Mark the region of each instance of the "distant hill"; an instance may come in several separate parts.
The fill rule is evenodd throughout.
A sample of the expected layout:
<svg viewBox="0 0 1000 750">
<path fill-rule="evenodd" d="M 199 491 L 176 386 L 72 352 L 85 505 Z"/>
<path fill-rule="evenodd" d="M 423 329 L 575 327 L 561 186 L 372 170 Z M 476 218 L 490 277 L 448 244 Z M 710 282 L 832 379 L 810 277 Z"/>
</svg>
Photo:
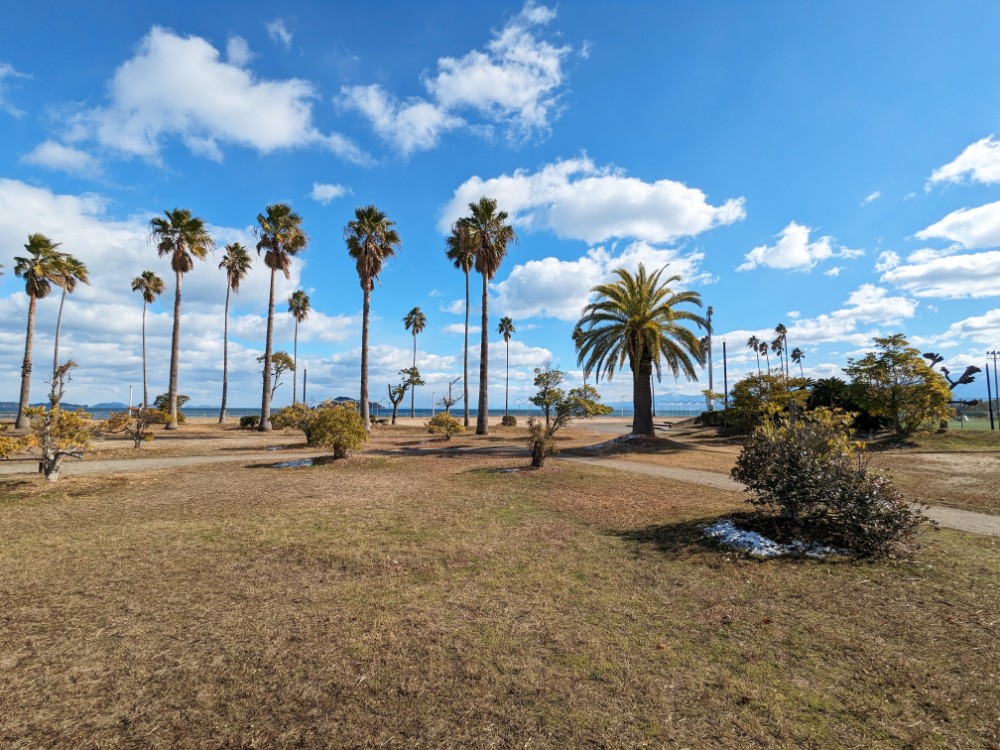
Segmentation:
<svg viewBox="0 0 1000 750">
<path fill-rule="evenodd" d="M 110 411 L 123 411 L 128 408 L 127 404 L 120 402 L 103 402 L 96 404 L 85 407 L 93 410 Z"/>
</svg>

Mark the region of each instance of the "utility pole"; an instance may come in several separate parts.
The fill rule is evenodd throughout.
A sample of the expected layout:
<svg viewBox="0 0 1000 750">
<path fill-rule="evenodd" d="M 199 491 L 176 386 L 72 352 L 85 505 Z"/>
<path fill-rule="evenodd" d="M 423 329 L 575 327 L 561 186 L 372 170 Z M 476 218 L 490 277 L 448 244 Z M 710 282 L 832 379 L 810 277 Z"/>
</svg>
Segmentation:
<svg viewBox="0 0 1000 750">
<path fill-rule="evenodd" d="M 728 382 L 727 363 L 726 342 L 724 339 L 723 344 L 723 355 L 724 377 L 724 401 L 725 409 L 728 410 Z"/>
<path fill-rule="evenodd" d="M 997 350 L 987 351 L 986 353 L 988 357 L 992 357 L 994 366 L 993 371 L 994 382 L 993 383 L 993 393 L 998 402 L 998 409 L 1000 409 L 1000 385 L 998 385 L 997 360 L 998 354 L 1000 354 Z M 987 380 L 989 377 L 987 374 Z"/>
<path fill-rule="evenodd" d="M 991 431 L 995 430 L 994 418 L 993 399 L 990 382 L 989 367 L 988 361 L 985 366 L 986 372 L 986 381 L 988 393 L 988 404 L 990 417 Z"/>
<path fill-rule="evenodd" d="M 306 404 L 308 403 L 306 397 L 307 373 L 307 368 L 303 368 L 303 403 Z"/>
<path fill-rule="evenodd" d="M 707 309 L 706 321 L 707 323 L 707 351 L 708 373 L 708 388 L 709 392 L 714 392 L 713 374 L 712 337 L 712 317 L 714 309 L 711 305 Z M 714 411 L 714 402 L 711 395 L 706 395 L 706 407 L 708 411 Z"/>
</svg>

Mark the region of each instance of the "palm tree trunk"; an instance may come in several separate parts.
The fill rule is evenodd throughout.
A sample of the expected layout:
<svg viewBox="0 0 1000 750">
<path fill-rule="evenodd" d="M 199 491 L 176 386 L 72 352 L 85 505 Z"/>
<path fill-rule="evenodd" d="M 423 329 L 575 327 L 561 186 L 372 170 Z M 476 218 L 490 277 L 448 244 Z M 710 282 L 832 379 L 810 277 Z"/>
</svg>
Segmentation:
<svg viewBox="0 0 1000 750">
<path fill-rule="evenodd" d="M 757 365 L 758 369 L 758 375 L 762 374 L 761 373 L 760 363 L 759 358 L 759 352 L 760 351 L 756 352 Z"/>
<path fill-rule="evenodd" d="M 62 291 L 55 332 L 53 363 L 53 384 L 55 381 L 58 368 L 58 358 L 59 342 L 61 327 L 61 322 L 67 291 L 64 287 Z"/>
<path fill-rule="evenodd" d="M 297 404 L 297 342 L 298 318 L 296 315 L 294 333 L 293 354 L 293 405 Z"/>
<path fill-rule="evenodd" d="M 632 434 L 652 436 L 656 433 L 653 425 L 652 412 L 651 381 L 652 377 L 652 360 L 644 357 L 640 360 L 638 370 L 633 366 L 633 402 L 634 410 Z"/>
<path fill-rule="evenodd" d="M 463 359 L 464 367 L 463 373 L 464 389 L 464 427 L 468 428 L 470 424 L 469 391 L 469 376 L 468 359 L 469 337 L 470 295 L 470 288 L 469 271 L 465 269 L 465 325 Z"/>
<path fill-rule="evenodd" d="M 31 420 L 24 412 L 29 406 L 30 388 L 30 382 L 32 367 L 32 353 L 35 315 L 37 298 L 31 294 L 29 302 L 25 349 L 21 375 L 21 387 L 18 413 L 15 425 L 15 429 L 25 429 L 30 428 Z"/>
<path fill-rule="evenodd" d="M 509 415 L 509 338 L 506 342 L 506 372 L 505 395 L 505 416 Z"/>
<path fill-rule="evenodd" d="M 228 379 L 228 311 L 230 300 L 231 287 L 227 282 L 227 293 L 225 305 L 224 324 L 224 351 L 223 374 L 221 404 L 218 423 L 222 424 L 225 418 L 227 403 Z"/>
<path fill-rule="evenodd" d="M 360 405 L 365 431 L 371 432 L 371 426 L 368 405 L 368 349 L 370 302 L 370 290 L 367 285 L 364 287 L 361 361 Z"/>
<path fill-rule="evenodd" d="M 144 298 L 142 325 L 142 349 L 143 371 L 143 408 L 149 408 L 147 373 L 146 342 L 146 312 L 147 304 Z"/>
<path fill-rule="evenodd" d="M 275 280 L 276 269 L 272 267 L 271 272 L 265 354 L 263 370 L 263 382 L 261 415 L 258 430 L 262 432 L 270 432 L 272 428 L 270 421 L 271 384 L 272 350 L 273 341 Z"/>
<path fill-rule="evenodd" d="M 411 387 L 411 419 L 415 419 L 415 390 L 416 386 L 415 385 Z M 413 338 L 413 362 L 412 367 L 416 369 L 416 334 L 414 331 Z"/>
<path fill-rule="evenodd" d="M 168 391 L 168 403 L 169 417 L 164 429 L 171 430 L 178 430 L 177 411 L 178 374 L 181 298 L 181 291 L 182 275 L 180 271 L 175 271 L 176 283 L 170 369 Z"/>
<path fill-rule="evenodd" d="M 488 281 L 487 276 L 484 272 L 483 277 L 481 332 L 480 371 L 476 435 L 488 435 Z"/>
</svg>

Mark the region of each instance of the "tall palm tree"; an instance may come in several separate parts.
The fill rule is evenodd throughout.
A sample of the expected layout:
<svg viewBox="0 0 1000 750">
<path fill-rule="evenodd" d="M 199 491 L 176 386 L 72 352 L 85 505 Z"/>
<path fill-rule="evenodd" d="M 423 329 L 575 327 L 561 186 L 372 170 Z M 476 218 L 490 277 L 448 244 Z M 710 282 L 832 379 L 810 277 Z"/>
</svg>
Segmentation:
<svg viewBox="0 0 1000 750">
<path fill-rule="evenodd" d="M 223 258 L 218 267 L 226 271 L 227 283 L 227 288 L 224 315 L 224 351 L 223 374 L 221 404 L 219 418 L 219 425 L 224 422 L 227 405 L 228 381 L 228 313 L 230 302 L 231 292 L 239 293 L 239 285 L 249 272 L 252 264 L 252 258 L 247 248 L 239 243 L 230 243 L 225 246 L 225 252 Z"/>
<path fill-rule="evenodd" d="M 784 344 L 780 335 L 770 343 L 771 351 L 777 354 L 779 358 L 779 372 L 783 375 L 785 375 L 784 359 Z"/>
<path fill-rule="evenodd" d="M 426 323 L 426 317 L 419 307 L 414 307 L 403 319 L 405 329 L 412 332 L 413 340 L 413 361 L 412 366 L 415 371 L 416 365 L 416 336 L 425 329 Z M 416 386 L 411 387 L 411 418 L 415 418 L 415 394 Z"/>
<path fill-rule="evenodd" d="M 143 300 L 142 338 L 143 378 L 143 406 L 149 408 L 147 372 L 146 339 L 146 314 L 147 306 L 155 301 L 156 297 L 164 291 L 165 287 L 164 281 L 151 270 L 144 270 L 141 275 L 134 278 L 131 283 L 131 291 L 140 292 Z"/>
<path fill-rule="evenodd" d="M 368 349 L 370 306 L 370 295 L 386 260 L 394 256 L 401 245 L 401 240 L 394 227 L 395 223 L 374 205 L 355 208 L 355 219 L 349 221 L 344 230 L 345 241 L 350 257 L 355 261 L 360 284 L 363 291 L 363 311 L 361 367 L 360 402 L 365 429 L 370 432 L 371 427 L 370 420 L 368 390 Z"/>
<path fill-rule="evenodd" d="M 257 220 L 259 225 L 254 231 L 259 240 L 256 246 L 259 255 L 264 249 L 264 263 L 271 270 L 266 339 L 263 369 L 262 401 L 259 431 L 267 432 L 272 430 L 270 419 L 271 382 L 276 272 L 282 270 L 287 280 L 290 276 L 291 258 L 306 248 L 309 239 L 301 228 L 301 217 L 285 203 L 267 205 L 265 214 L 258 214 Z"/>
<path fill-rule="evenodd" d="M 787 355 L 788 351 L 787 338 L 787 329 L 785 325 L 780 322 L 774 329 L 777 336 L 776 342 L 780 340 L 780 346 L 777 350 L 780 356 L 784 352 L 783 365 L 784 363 L 784 375 L 789 376 L 790 364 Z"/>
<path fill-rule="evenodd" d="M 292 315 L 295 321 L 294 334 L 293 363 L 293 406 L 297 401 L 297 381 L 298 377 L 297 358 L 297 334 L 299 324 L 307 318 L 311 308 L 309 296 L 302 290 L 297 290 L 288 298 L 288 310 Z"/>
<path fill-rule="evenodd" d="M 462 270 L 465 276 L 465 324 L 463 358 L 464 410 L 464 426 L 468 429 L 470 422 L 468 362 L 470 298 L 470 289 L 469 276 L 475 262 L 475 249 L 469 240 L 469 233 L 459 224 L 452 226 L 451 233 L 446 241 L 447 249 L 447 258 L 452 261 L 455 268 Z"/>
<path fill-rule="evenodd" d="M 498 332 L 504 339 L 506 346 L 506 374 L 505 397 L 505 417 L 508 413 L 509 409 L 509 342 L 511 337 L 516 331 L 512 319 L 506 316 L 501 318 L 498 328 Z"/>
<path fill-rule="evenodd" d="M 764 354 L 766 361 L 766 365 L 770 375 L 771 371 L 769 360 L 769 353 L 770 351 L 768 342 L 762 340 L 759 345 L 759 354 Z"/>
<path fill-rule="evenodd" d="M 53 283 L 61 287 L 62 291 L 57 319 L 54 342 L 53 367 L 53 382 L 56 381 L 59 365 L 58 354 L 62 315 L 67 294 L 75 291 L 78 281 L 89 285 L 89 276 L 87 267 L 84 263 L 71 254 L 63 253 L 63 271 L 52 279 Z"/>
<path fill-rule="evenodd" d="M 758 374 L 760 374 L 760 339 L 753 334 L 747 341 L 747 348 L 751 349 L 755 353 L 757 360 Z"/>
<path fill-rule="evenodd" d="M 707 320 L 693 312 L 677 309 L 682 304 L 702 305 L 700 295 L 692 291 L 673 292 L 669 286 L 681 278 L 675 275 L 661 281 L 662 268 L 650 275 L 641 263 L 635 275 L 624 269 L 616 269 L 617 282 L 595 286 L 591 291 L 599 296 L 584 309 L 574 337 L 578 352 L 578 363 L 584 364 L 584 373 L 596 370 L 598 381 L 603 372 L 610 381 L 616 370 L 621 370 L 627 360 L 633 376 L 633 434 L 653 435 L 651 379 L 654 367 L 658 378 L 663 364 L 677 378 L 681 373 L 689 380 L 697 380 L 696 365 L 703 364 L 704 354 L 697 335 L 681 323 L 688 322 L 706 329 Z"/>
<path fill-rule="evenodd" d="M 29 298 L 28 315 L 24 357 L 21 374 L 21 386 L 18 412 L 15 425 L 16 429 L 24 429 L 30 426 L 30 420 L 25 411 L 29 404 L 34 326 L 37 300 L 48 296 L 51 291 L 51 284 L 65 272 L 65 255 L 57 250 L 60 244 L 54 242 L 44 235 L 38 233 L 28 235 L 28 241 L 24 246 L 28 254 L 26 257 L 15 256 L 15 276 L 25 279 L 25 291 Z"/>
<path fill-rule="evenodd" d="M 489 331 L 488 308 L 488 283 L 495 275 L 507 252 L 508 244 L 517 242 L 517 237 L 512 227 L 507 223 L 508 215 L 507 211 L 497 211 L 497 200 L 483 196 L 479 201 L 469 204 L 470 215 L 459 219 L 458 223 L 461 229 L 467 233 L 469 242 L 475 249 L 475 269 L 483 276 L 482 294 L 479 392 L 476 434 L 488 435 L 488 342 Z"/>
<path fill-rule="evenodd" d="M 804 369 L 802 364 L 802 360 L 805 356 L 805 354 L 801 348 L 797 347 L 791 351 L 790 356 L 791 361 L 797 363 L 800 367 L 800 373 L 803 378 L 804 376 Z"/>
<path fill-rule="evenodd" d="M 172 269 L 175 273 L 176 282 L 168 395 L 169 420 L 165 426 L 168 430 L 177 429 L 177 406 L 180 323 L 182 276 L 194 268 L 194 258 L 204 259 L 210 250 L 214 249 L 214 243 L 201 218 L 193 216 L 190 210 L 176 208 L 172 211 L 164 211 L 165 217 L 154 217 L 150 222 L 151 238 L 157 242 L 157 250 L 160 257 L 169 256 Z"/>
</svg>

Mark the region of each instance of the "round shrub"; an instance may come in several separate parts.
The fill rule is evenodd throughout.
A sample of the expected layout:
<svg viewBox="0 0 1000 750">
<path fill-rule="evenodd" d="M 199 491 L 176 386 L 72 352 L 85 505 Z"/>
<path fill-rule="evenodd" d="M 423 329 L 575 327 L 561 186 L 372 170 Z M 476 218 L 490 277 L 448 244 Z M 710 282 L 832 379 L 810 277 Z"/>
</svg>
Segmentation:
<svg viewBox="0 0 1000 750">
<path fill-rule="evenodd" d="M 427 423 L 428 432 L 432 434 L 437 434 L 444 435 L 445 439 L 449 441 L 453 434 L 459 434 L 465 431 L 463 423 L 446 412 L 440 412 L 430 419 Z"/>
<path fill-rule="evenodd" d="M 501 422 L 501 426 L 508 427 L 516 427 L 517 423 L 516 416 L 507 414 L 503 416 Z"/>
</svg>

